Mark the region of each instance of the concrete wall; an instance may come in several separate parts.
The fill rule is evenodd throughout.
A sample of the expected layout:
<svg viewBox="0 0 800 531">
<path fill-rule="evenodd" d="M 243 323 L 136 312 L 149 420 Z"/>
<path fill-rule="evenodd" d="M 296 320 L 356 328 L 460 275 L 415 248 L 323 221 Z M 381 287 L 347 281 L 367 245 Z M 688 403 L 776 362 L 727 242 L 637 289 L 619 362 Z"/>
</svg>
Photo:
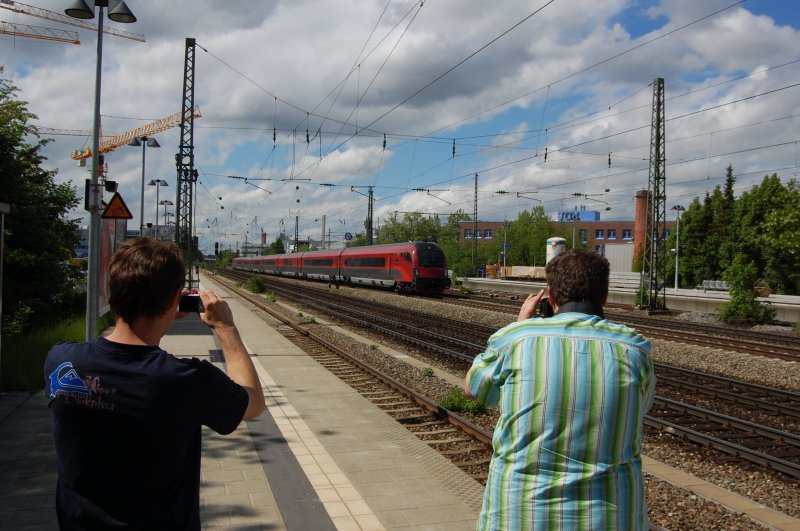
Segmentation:
<svg viewBox="0 0 800 531">
<path fill-rule="evenodd" d="M 605 247 L 605 256 L 610 264 L 610 270 L 613 272 L 631 272 L 635 245 L 632 243 L 624 243 L 620 244 L 607 244 Z"/>
</svg>

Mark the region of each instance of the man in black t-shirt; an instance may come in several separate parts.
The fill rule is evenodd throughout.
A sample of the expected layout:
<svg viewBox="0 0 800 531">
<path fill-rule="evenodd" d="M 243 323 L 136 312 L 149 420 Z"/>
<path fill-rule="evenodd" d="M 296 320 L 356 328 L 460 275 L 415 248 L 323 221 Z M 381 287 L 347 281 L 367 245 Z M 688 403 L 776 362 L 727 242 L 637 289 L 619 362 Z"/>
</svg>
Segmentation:
<svg viewBox="0 0 800 531">
<path fill-rule="evenodd" d="M 125 243 L 109 263 L 110 305 L 117 322 L 109 336 L 84 343 L 58 343 L 48 354 L 44 369 L 46 395 L 50 401 L 59 477 L 56 496 L 59 525 L 63 529 L 200 529 L 199 506 L 201 426 L 205 425 L 222 435 L 233 432 L 242 420 L 255 417 L 264 410 L 264 398 L 256 371 L 242 342 L 228 304 L 211 291 L 199 293 L 204 307 L 199 318 L 218 335 L 227 367 L 227 375 L 205 360 L 176 358 L 157 346 L 175 318 L 187 315 L 178 311 L 178 303 L 183 291 L 185 271 L 180 252 L 175 243 L 138 237 Z"/>
</svg>

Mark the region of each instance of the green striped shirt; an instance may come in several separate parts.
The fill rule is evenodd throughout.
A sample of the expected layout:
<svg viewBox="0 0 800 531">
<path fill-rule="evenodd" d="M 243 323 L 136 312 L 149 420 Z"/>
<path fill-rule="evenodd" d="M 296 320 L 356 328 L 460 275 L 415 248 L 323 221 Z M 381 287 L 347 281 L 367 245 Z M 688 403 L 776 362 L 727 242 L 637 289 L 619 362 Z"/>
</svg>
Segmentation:
<svg viewBox="0 0 800 531">
<path fill-rule="evenodd" d="M 510 324 L 490 337 L 487 350 L 475 359 L 466 379 L 470 393 L 481 401 L 499 406 L 500 414 L 493 436 L 493 454 L 478 529 L 506 530 L 521 529 L 647 529 L 648 523 L 641 466 L 642 418 L 652 405 L 655 380 L 650 353 L 651 343 L 631 328 L 583 313 L 564 313 L 547 319 L 535 318 Z"/>
</svg>

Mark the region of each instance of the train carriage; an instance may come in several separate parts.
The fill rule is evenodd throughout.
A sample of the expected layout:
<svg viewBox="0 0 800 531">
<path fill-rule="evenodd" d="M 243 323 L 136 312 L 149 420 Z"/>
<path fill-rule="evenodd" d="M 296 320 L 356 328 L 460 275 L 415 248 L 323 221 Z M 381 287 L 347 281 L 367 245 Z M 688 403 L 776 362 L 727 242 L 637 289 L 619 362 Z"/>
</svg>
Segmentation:
<svg viewBox="0 0 800 531">
<path fill-rule="evenodd" d="M 310 279 L 387 288 L 403 293 L 439 294 L 450 285 L 445 254 L 437 244 L 430 242 L 410 242 L 404 243 L 367 246 L 324 251 L 315 251 L 251 258 L 236 258 L 233 262 L 233 269 Z"/>
<path fill-rule="evenodd" d="M 341 250 L 333 251 L 313 251 L 302 253 L 302 270 L 304 278 L 333 282 L 338 280 L 339 261 L 339 257 Z"/>
</svg>

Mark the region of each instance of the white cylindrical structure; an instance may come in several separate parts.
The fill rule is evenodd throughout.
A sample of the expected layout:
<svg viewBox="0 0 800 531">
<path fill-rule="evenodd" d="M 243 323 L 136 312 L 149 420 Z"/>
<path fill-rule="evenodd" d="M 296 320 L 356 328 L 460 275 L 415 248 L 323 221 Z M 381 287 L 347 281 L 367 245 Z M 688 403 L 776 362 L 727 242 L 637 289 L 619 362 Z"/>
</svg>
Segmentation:
<svg viewBox="0 0 800 531">
<path fill-rule="evenodd" d="M 565 238 L 559 237 L 552 237 L 547 240 L 546 245 L 546 263 L 566 249 L 566 242 Z"/>
</svg>

